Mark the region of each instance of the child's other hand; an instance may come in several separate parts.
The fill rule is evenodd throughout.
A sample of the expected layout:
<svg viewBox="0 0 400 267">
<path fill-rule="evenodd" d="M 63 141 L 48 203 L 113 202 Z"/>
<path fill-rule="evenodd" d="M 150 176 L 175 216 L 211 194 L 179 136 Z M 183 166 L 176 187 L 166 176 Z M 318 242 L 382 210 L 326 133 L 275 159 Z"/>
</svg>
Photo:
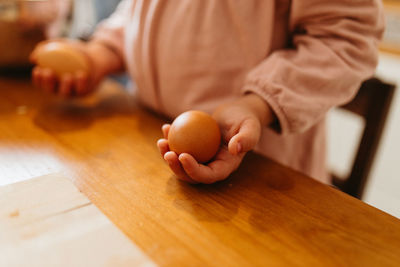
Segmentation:
<svg viewBox="0 0 400 267">
<path fill-rule="evenodd" d="M 221 146 L 213 160 L 206 165 L 200 164 L 189 154 L 183 153 L 178 156 L 175 152 L 169 150 L 167 138 L 170 124 L 163 125 L 162 129 L 164 138 L 159 140 L 157 144 L 161 154 L 168 164 L 172 171 L 176 174 L 179 179 L 192 183 L 201 183 L 210 184 L 225 179 L 234 171 L 238 168 L 246 152 L 252 150 L 258 142 L 261 134 L 262 126 L 273 121 L 273 115 L 268 105 L 258 96 L 250 94 L 232 103 L 222 105 L 214 112 L 213 117 L 219 122 L 224 143 Z"/>
<path fill-rule="evenodd" d="M 49 93 L 65 97 L 79 96 L 84 95 L 92 91 L 99 81 L 99 80 L 95 73 L 96 68 L 89 73 L 81 71 L 74 73 L 66 73 L 59 77 L 55 73 L 53 69 L 35 66 L 32 72 L 32 78 L 34 85 L 44 90 Z M 94 65 L 89 53 L 86 43 L 79 41 L 74 41 L 59 39 L 61 40 L 52 40 L 39 43 L 31 54 L 30 59 L 33 64 L 37 64 L 37 56 L 42 50 L 44 45 L 53 42 L 60 42 L 72 49 L 77 51 L 83 55 L 87 60 L 91 70 Z"/>
<path fill-rule="evenodd" d="M 238 167 L 245 153 L 244 152 L 234 155 L 230 153 L 225 145 L 221 146 L 216 155 L 211 162 L 206 165 L 199 163 L 188 153 L 183 153 L 178 156 L 174 151 L 170 151 L 167 138 L 170 127 L 169 123 L 162 126 L 164 138 L 157 141 L 157 143 L 160 153 L 168 164 L 171 169 L 179 179 L 192 183 L 201 183 L 210 184 L 226 178 Z"/>
<path fill-rule="evenodd" d="M 89 72 L 80 71 L 73 73 L 66 73 L 59 77 L 55 75 L 54 70 L 47 68 L 43 68 L 39 66 L 35 66 L 32 72 L 32 78 L 34 85 L 46 91 L 46 92 L 64 97 L 83 96 L 93 91 L 103 78 L 107 72 L 107 66 L 96 60 L 96 55 L 106 55 L 103 51 L 105 49 L 99 44 L 92 44 L 74 40 L 61 39 L 57 40 L 52 40 L 39 43 L 31 54 L 30 59 L 33 64 L 37 64 L 37 57 L 44 45 L 50 42 L 60 42 L 77 51 L 83 55 L 87 60 L 89 67 Z"/>
</svg>

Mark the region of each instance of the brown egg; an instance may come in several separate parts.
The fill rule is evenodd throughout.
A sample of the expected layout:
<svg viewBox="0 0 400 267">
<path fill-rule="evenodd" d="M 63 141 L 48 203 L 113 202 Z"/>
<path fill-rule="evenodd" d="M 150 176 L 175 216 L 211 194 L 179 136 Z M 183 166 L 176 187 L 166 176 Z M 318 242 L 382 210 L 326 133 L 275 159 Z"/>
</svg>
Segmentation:
<svg viewBox="0 0 400 267">
<path fill-rule="evenodd" d="M 88 61 L 83 54 L 79 52 L 65 44 L 58 42 L 49 42 L 41 47 L 37 54 L 37 64 L 41 67 L 50 68 L 55 72 L 58 77 L 65 73 L 75 73 L 81 71 L 88 72 L 89 68 L 89 64 Z"/>
<path fill-rule="evenodd" d="M 178 155 L 182 153 L 188 153 L 194 157 L 199 162 L 204 163 L 210 161 L 217 152 L 219 148 L 221 140 L 221 136 L 218 124 L 209 114 L 201 111 L 189 111 L 181 114 L 174 120 L 170 128 L 168 136 L 168 141 L 170 150 L 176 152 Z"/>
</svg>

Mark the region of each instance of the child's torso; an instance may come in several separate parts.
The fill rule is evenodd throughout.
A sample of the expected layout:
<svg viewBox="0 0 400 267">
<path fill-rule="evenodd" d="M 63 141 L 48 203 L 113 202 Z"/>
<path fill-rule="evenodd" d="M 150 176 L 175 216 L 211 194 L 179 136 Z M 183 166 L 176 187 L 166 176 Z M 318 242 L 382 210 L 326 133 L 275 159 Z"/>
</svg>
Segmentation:
<svg viewBox="0 0 400 267">
<path fill-rule="evenodd" d="M 217 106 L 239 96 L 248 72 L 268 57 L 272 52 L 289 46 L 292 29 L 289 21 L 291 0 L 134 0 L 131 7 L 131 18 L 125 29 L 125 54 L 128 70 L 135 81 L 139 98 L 147 106 L 172 118 L 189 109 L 203 110 L 211 113 Z M 327 182 L 325 167 L 325 141 L 324 122 L 323 120 L 306 132 L 287 136 L 280 135 L 268 128 L 264 128 L 256 151 L 277 161 Z"/>
<path fill-rule="evenodd" d="M 126 27 L 125 51 L 129 70 L 137 83 L 139 96 L 145 104 L 158 111 L 172 117 L 189 109 L 200 109 L 210 112 L 222 102 L 231 100 L 239 95 L 247 72 L 268 56 L 272 51 L 287 46 L 288 40 L 288 19 L 289 1 L 226 0 L 181 0 L 155 1 L 135 0 L 132 7 L 132 19 Z"/>
</svg>

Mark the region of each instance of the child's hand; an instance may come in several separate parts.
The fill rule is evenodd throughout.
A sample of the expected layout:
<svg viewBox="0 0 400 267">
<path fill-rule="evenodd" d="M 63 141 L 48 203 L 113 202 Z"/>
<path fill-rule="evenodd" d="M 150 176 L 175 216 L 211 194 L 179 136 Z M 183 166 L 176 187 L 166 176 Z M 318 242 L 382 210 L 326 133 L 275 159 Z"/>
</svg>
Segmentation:
<svg viewBox="0 0 400 267">
<path fill-rule="evenodd" d="M 58 40 L 52 40 L 39 43 L 30 56 L 31 63 L 37 64 L 37 56 L 43 48 L 43 45 L 52 42 L 61 42 L 71 48 L 82 54 L 87 61 L 89 66 L 89 72 L 80 71 L 73 73 L 65 73 L 60 77 L 56 76 L 54 70 L 37 66 L 33 69 L 32 74 L 33 83 L 38 87 L 50 93 L 65 97 L 82 96 L 92 92 L 100 82 L 107 74 L 120 70 L 123 64 L 117 58 L 114 53 L 102 45 L 97 43 L 87 43 L 79 41 L 62 39 Z"/>
<path fill-rule="evenodd" d="M 179 179 L 192 183 L 204 183 L 208 184 L 225 179 L 239 166 L 246 152 L 253 149 L 258 142 L 261 134 L 261 130 L 263 125 L 272 123 L 274 117 L 268 105 L 259 97 L 251 94 L 243 97 L 235 102 L 223 105 L 214 112 L 213 116 L 219 124 L 224 142 L 217 154 L 212 161 L 206 165 L 200 164 L 189 154 L 183 153 L 178 156 L 175 152 L 169 150 L 167 138 L 170 124 L 163 125 L 162 129 L 164 138 L 159 140 L 157 144 L 162 156 Z"/>
<path fill-rule="evenodd" d="M 99 81 L 100 76 L 96 75 L 96 69 L 91 58 L 86 44 L 79 41 L 74 41 L 64 40 L 56 40 L 46 41 L 39 43 L 31 54 L 30 57 L 31 62 L 35 64 L 37 63 L 37 56 L 42 50 L 44 45 L 50 42 L 60 42 L 77 51 L 83 55 L 87 60 L 91 69 L 93 69 L 90 73 L 82 72 L 82 71 L 74 73 L 66 73 L 59 77 L 55 73 L 53 69 L 36 66 L 32 72 L 32 77 L 34 85 L 46 91 L 47 92 L 65 97 L 78 96 L 84 95 L 90 92 L 96 86 Z"/>
</svg>

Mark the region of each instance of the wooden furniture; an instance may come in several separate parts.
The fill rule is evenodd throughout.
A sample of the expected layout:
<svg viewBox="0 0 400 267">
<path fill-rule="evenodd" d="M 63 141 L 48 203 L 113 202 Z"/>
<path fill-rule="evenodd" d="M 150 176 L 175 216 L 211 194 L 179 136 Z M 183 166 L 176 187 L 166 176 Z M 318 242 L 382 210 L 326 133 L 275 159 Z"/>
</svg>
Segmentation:
<svg viewBox="0 0 400 267">
<path fill-rule="evenodd" d="M 382 132 L 394 93 L 395 85 L 385 83 L 376 78 L 372 78 L 364 82 L 354 99 L 349 103 L 341 107 L 342 108 L 360 116 L 365 120 L 365 126 L 349 177 L 338 177 L 332 174 L 333 180 L 333 184 L 343 191 L 361 200 L 368 177 L 379 143 Z"/>
<path fill-rule="evenodd" d="M 21 78 L 0 78 L 0 183 L 5 184 L 19 180 L 57 173 L 69 178 L 92 202 L 154 262 L 162 266 L 286 266 L 290 265 L 315 266 L 398 266 L 400 259 L 400 220 L 389 215 L 329 186 L 320 183 L 274 162 L 251 153 L 246 156 L 242 165 L 229 179 L 213 185 L 192 185 L 177 181 L 159 154 L 156 145 L 156 140 L 162 136 L 160 128 L 165 120 L 137 105 L 134 98 L 122 92 L 111 83 L 105 83 L 101 92 L 92 98 L 82 101 L 67 102 L 51 99 L 29 85 L 29 80 Z"/>
<path fill-rule="evenodd" d="M 0 187 L 0 266 L 113 266 L 118 267 L 127 266 L 156 266 L 95 207 L 68 179 L 57 174 L 52 174 L 5 186 Z"/>
<path fill-rule="evenodd" d="M 0 19 L 0 51 L 2 51 L 0 54 L 0 69 L 19 68 L 23 67 L 30 66 L 29 57 L 35 46 L 41 41 L 45 40 L 45 35 L 42 29 L 33 30 L 27 31 L 23 31 L 18 23 L 14 22 L 5 22 Z"/>
</svg>

